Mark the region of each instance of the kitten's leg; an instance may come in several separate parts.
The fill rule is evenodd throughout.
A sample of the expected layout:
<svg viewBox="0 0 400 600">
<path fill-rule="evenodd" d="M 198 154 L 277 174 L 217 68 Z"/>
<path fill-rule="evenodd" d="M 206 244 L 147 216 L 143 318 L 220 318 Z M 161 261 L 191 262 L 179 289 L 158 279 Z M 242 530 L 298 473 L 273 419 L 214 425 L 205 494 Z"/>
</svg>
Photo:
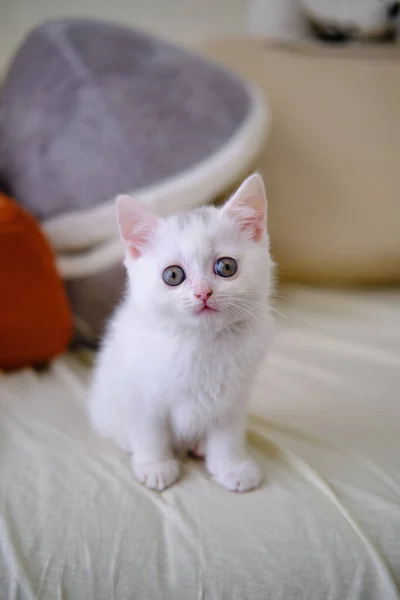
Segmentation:
<svg viewBox="0 0 400 600">
<path fill-rule="evenodd" d="M 209 432 L 206 441 L 206 464 L 209 471 L 213 477 L 217 482 L 231 491 L 244 492 L 258 487 L 261 481 L 261 475 L 260 470 L 256 462 L 250 457 L 246 455 L 245 446 L 245 419 L 241 417 L 235 417 L 224 423 L 215 424 Z"/>
<path fill-rule="evenodd" d="M 169 431 L 167 425 L 159 420 L 153 419 L 138 422 L 131 436 L 131 446 L 133 454 L 132 461 L 132 465 L 134 473 L 138 480 L 149 488 L 155 489 L 160 491 L 173 484 L 180 477 L 180 466 L 178 461 L 174 457 L 170 440 Z"/>
</svg>

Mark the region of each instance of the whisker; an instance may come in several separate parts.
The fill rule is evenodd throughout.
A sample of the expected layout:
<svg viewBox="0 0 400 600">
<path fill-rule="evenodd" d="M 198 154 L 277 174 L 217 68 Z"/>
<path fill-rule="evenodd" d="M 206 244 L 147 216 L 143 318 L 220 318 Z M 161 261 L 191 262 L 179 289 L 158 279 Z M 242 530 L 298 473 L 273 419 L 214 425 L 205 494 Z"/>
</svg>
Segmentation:
<svg viewBox="0 0 400 600">
<path fill-rule="evenodd" d="M 293 304 L 295 304 L 294 300 L 292 298 L 286 297 L 281 295 L 271 294 L 271 297 L 275 299 L 278 299 L 287 301 Z"/>
<path fill-rule="evenodd" d="M 233 314 L 243 317 L 248 323 L 252 322 L 256 324 L 262 324 L 263 321 L 261 317 L 263 315 L 248 310 L 248 307 L 242 306 L 244 305 L 231 304 L 229 308 Z M 255 308 L 252 305 L 251 308 Z M 265 310 L 265 307 L 262 308 Z"/>
<path fill-rule="evenodd" d="M 256 318 L 253 313 L 248 312 L 248 309 L 259 309 L 264 310 L 275 313 L 279 315 L 287 322 L 287 317 L 277 309 L 266 304 L 265 305 L 252 302 L 251 300 L 247 300 L 244 298 L 240 298 L 240 308 L 245 311 L 247 315 L 253 318 Z M 259 323 L 262 319 L 258 319 Z"/>
<path fill-rule="evenodd" d="M 268 310 L 270 310 L 270 311 L 275 313 L 279 315 L 286 321 L 287 321 L 287 317 L 282 313 L 278 310 L 272 307 L 269 307 Z"/>
<path fill-rule="evenodd" d="M 272 292 L 267 293 L 255 290 L 237 289 L 236 289 L 234 293 L 236 293 L 246 295 L 251 295 L 264 296 L 268 297 L 272 299 L 278 299 L 287 301 L 291 303 L 295 304 L 294 300 L 293 299 L 286 296 L 279 295 Z"/>
</svg>

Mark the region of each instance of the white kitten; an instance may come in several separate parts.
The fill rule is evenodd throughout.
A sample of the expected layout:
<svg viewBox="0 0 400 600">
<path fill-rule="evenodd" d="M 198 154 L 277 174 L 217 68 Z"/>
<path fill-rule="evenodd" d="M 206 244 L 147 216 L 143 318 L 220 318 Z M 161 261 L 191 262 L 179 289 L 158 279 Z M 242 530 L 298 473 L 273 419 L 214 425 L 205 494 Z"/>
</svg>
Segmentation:
<svg viewBox="0 0 400 600">
<path fill-rule="evenodd" d="M 200 444 L 204 450 L 207 468 L 217 482 L 233 491 L 245 491 L 260 485 L 260 469 L 245 452 L 245 415 L 250 383 L 270 341 L 272 326 L 268 305 L 273 265 L 269 255 L 266 227 L 266 197 L 261 177 L 255 174 L 248 178 L 223 208 L 207 207 L 161 219 L 128 195 L 117 198 L 119 227 L 126 249 L 125 262 L 129 283 L 126 295 L 110 322 L 95 370 L 89 402 L 90 420 L 96 431 L 132 454 L 132 466 L 137 479 L 149 487 L 161 490 L 175 482 L 180 474 L 179 454 Z"/>
</svg>

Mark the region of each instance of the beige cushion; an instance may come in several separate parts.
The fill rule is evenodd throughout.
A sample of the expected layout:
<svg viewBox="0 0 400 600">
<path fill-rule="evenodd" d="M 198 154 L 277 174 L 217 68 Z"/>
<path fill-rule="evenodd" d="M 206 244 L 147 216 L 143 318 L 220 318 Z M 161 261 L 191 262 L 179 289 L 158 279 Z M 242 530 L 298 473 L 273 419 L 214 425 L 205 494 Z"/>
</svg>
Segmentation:
<svg viewBox="0 0 400 600">
<path fill-rule="evenodd" d="M 222 62 L 262 87 L 270 103 L 272 114 L 272 131 L 266 150 L 258 166 L 266 177 L 269 202 L 270 227 L 274 252 L 283 275 L 305 280 L 331 282 L 384 282 L 400 280 L 400 47 L 346 47 L 336 48 L 313 45 L 282 45 L 253 40 L 211 40 L 203 48 L 207 55 Z"/>
</svg>

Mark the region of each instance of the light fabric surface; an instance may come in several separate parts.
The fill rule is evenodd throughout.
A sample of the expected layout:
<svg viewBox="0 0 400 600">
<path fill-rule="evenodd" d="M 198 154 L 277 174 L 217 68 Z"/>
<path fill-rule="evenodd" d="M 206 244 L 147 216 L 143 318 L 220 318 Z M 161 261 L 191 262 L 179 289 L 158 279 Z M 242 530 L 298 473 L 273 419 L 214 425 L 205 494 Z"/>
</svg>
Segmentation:
<svg viewBox="0 0 400 600">
<path fill-rule="evenodd" d="M 261 489 L 244 495 L 232 495 L 209 480 L 200 463 L 187 461 L 182 482 L 161 494 L 148 491 L 134 481 L 127 457 L 89 432 L 82 409 L 90 370 L 81 357 L 67 356 L 55 362 L 48 373 L 39 375 L 29 371 L 0 378 L 0 599 L 162 599 L 341 600 L 392 600 L 400 597 L 400 420 L 400 291 L 348 293 L 298 288 L 283 290 L 276 306 L 287 318 L 277 317 L 277 333 L 273 352 L 261 370 L 253 393 L 249 425 L 251 449 L 261 462 L 267 479 Z"/>
</svg>

